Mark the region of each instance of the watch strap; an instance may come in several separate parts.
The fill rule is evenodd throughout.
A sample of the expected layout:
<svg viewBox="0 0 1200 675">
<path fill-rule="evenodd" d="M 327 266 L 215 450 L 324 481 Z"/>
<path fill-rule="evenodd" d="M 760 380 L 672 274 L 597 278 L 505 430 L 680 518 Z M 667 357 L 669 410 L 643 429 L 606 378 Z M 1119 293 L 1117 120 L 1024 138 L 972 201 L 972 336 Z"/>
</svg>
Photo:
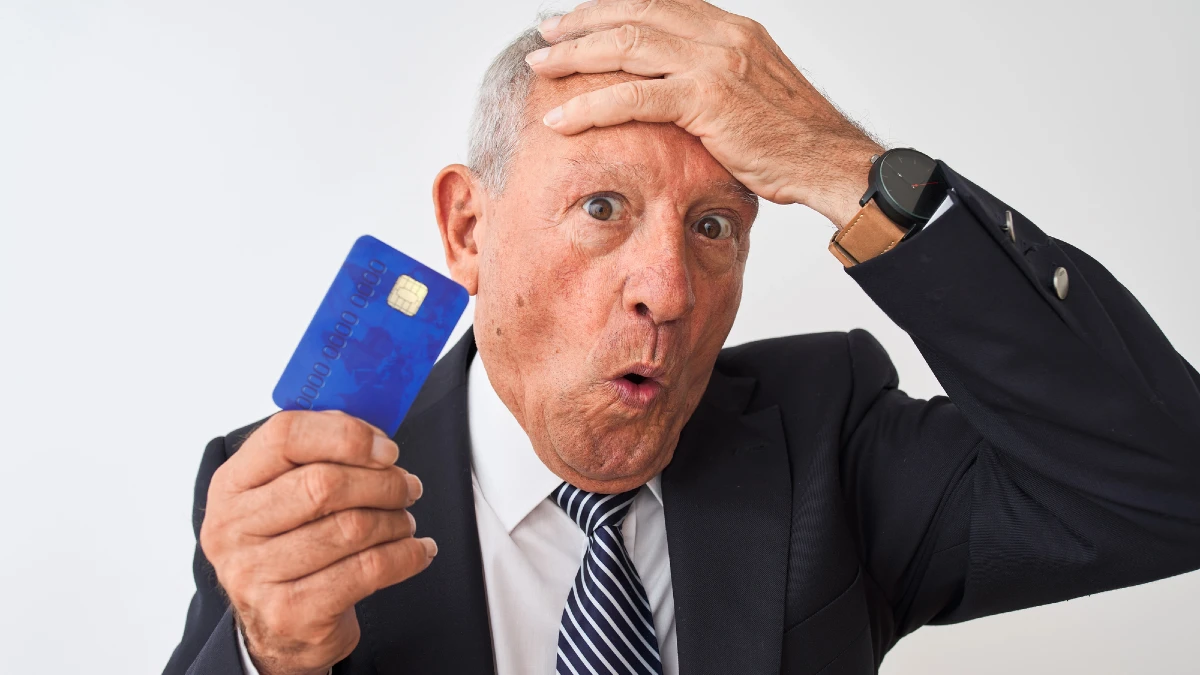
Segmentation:
<svg viewBox="0 0 1200 675">
<path fill-rule="evenodd" d="M 884 214 L 872 199 L 851 220 L 834 235 L 829 245 L 830 252 L 847 268 L 875 257 L 892 249 L 903 239 L 907 232 Z"/>
</svg>

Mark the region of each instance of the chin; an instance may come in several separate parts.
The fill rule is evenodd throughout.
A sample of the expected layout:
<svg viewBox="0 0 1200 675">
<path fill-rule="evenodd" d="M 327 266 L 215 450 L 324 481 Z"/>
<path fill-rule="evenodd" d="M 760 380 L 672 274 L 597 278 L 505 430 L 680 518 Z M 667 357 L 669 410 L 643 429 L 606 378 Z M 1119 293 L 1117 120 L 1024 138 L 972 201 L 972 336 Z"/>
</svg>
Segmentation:
<svg viewBox="0 0 1200 675">
<path fill-rule="evenodd" d="M 673 455 L 679 432 L 687 418 L 677 398 L 679 394 L 646 375 L 638 377 L 621 377 L 590 382 L 586 385 L 558 390 L 557 395 L 541 396 L 543 425 L 538 453 L 549 468 L 569 483 L 587 491 L 609 493 L 625 491 L 642 485 L 665 468 Z"/>
<path fill-rule="evenodd" d="M 664 468 L 673 455 L 674 443 L 661 429 L 649 428 L 644 424 L 625 424 L 600 430 L 579 426 L 564 431 L 554 442 L 557 457 L 572 476 L 562 476 L 576 486 L 589 491 L 612 493 L 632 489 L 645 483 Z"/>
</svg>

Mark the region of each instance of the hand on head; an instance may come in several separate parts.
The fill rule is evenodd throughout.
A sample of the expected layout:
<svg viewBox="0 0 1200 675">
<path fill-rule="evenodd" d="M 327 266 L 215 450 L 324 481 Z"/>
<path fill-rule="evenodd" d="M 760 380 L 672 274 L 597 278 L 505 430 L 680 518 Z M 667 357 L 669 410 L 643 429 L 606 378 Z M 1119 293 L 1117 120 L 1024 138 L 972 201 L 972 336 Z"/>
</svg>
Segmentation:
<svg viewBox="0 0 1200 675">
<path fill-rule="evenodd" d="M 782 204 L 799 203 L 812 207 L 841 227 L 858 211 L 872 157 L 883 150 L 865 131 L 848 119 L 810 83 L 759 23 L 699 0 L 601 0 L 582 4 L 564 16 L 547 18 L 539 28 L 550 45 L 526 56 L 531 68 L 543 77 L 560 78 L 576 74 L 621 71 L 642 77 L 583 92 L 542 110 L 545 124 L 559 133 L 568 134 L 633 121 L 672 123 L 697 136 L 716 160 L 750 190 L 768 200 Z"/>
</svg>

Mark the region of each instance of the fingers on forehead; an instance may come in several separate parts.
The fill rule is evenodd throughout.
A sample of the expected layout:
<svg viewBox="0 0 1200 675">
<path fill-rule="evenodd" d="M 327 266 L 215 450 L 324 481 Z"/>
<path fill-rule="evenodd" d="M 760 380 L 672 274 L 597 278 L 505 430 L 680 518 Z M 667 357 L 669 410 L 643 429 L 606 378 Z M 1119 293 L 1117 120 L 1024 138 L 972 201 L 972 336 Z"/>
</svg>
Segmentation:
<svg viewBox="0 0 1200 675">
<path fill-rule="evenodd" d="M 613 0 L 573 11 L 564 15 L 549 37 L 554 41 L 576 37 L 578 33 L 631 23 L 656 26 L 665 29 L 690 34 L 689 26 L 698 26 L 708 10 L 717 9 L 704 3 L 675 0 Z"/>
<path fill-rule="evenodd" d="M 548 77 L 559 77 L 570 74 L 612 72 L 621 70 L 637 75 L 656 77 L 669 73 L 682 71 L 697 54 L 695 46 L 672 35 L 649 27 L 627 24 L 619 27 L 595 32 L 581 38 L 554 45 L 548 59 L 538 67 L 538 73 Z"/>
<path fill-rule="evenodd" d="M 285 411 L 276 414 L 255 431 L 238 452 L 222 467 L 235 477 L 235 487 L 245 490 L 263 485 L 299 465 L 321 461 L 372 467 L 371 453 L 374 441 L 382 432 L 361 420 L 337 411 Z"/>
<path fill-rule="evenodd" d="M 676 80 L 654 79 L 628 81 L 577 96 L 563 105 L 564 120 L 556 129 L 563 133 L 577 133 L 592 127 L 606 127 L 634 120 L 646 122 L 676 122 L 684 116 L 681 107 L 687 84 Z"/>
</svg>

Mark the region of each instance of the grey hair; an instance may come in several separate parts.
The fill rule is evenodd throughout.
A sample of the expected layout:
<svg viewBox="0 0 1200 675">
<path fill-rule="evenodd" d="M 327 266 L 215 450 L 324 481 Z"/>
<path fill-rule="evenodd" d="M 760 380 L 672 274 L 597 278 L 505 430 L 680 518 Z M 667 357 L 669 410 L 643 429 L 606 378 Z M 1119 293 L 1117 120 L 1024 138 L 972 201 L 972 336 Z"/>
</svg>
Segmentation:
<svg viewBox="0 0 1200 675">
<path fill-rule="evenodd" d="M 522 32 L 496 56 L 486 71 L 480 86 L 477 102 L 471 121 L 468 144 L 467 164 L 489 193 L 498 196 L 503 192 L 507 176 L 507 168 L 517 149 L 529 96 L 536 75 L 523 60 L 527 53 L 550 45 L 534 26 Z M 562 15 L 557 12 L 539 14 L 538 23 L 549 16 Z"/>
</svg>

